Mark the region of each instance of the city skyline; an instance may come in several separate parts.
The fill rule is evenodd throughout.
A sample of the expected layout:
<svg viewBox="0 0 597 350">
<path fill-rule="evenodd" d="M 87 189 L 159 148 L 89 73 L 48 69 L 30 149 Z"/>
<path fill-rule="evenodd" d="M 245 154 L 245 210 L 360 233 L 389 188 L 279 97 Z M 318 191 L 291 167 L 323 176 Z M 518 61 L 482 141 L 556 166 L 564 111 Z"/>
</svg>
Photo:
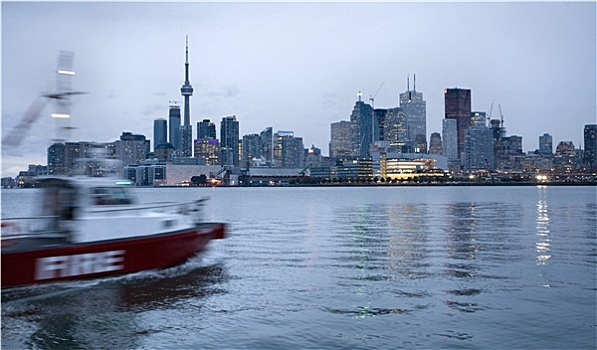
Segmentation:
<svg viewBox="0 0 597 350">
<path fill-rule="evenodd" d="M 472 110 L 489 112 L 491 103 L 495 103 L 492 117 L 497 118 L 497 103 L 503 107 L 507 134 L 523 136 L 524 151 L 537 149 L 539 136 L 550 133 L 554 143 L 571 140 L 577 148 L 581 146 L 583 125 L 595 123 L 595 3 L 566 4 L 556 3 L 408 4 L 404 3 L 374 4 L 234 4 L 188 3 L 166 6 L 162 4 L 3 3 L 3 95 L 2 128 L 3 136 L 13 128 L 39 94 L 54 90 L 57 53 L 62 49 L 75 52 L 73 89 L 90 93 L 73 99 L 71 140 L 113 141 L 123 130 L 145 135 L 153 141 L 153 119 L 168 118 L 169 100 L 180 100 L 184 39 L 189 36 L 195 93 L 191 103 L 191 125 L 205 119 L 216 121 L 227 115 L 236 115 L 240 123 L 240 135 L 258 133 L 270 125 L 276 130 L 292 130 L 303 139 L 307 149 L 313 144 L 327 154 L 331 123 L 348 120 L 360 89 L 366 104 L 383 81 L 384 86 L 375 97 L 375 108 L 398 107 L 399 94 L 407 90 L 407 74 L 417 74 L 417 91 L 424 93 L 427 104 L 426 137 L 442 130 L 444 89 L 456 87 L 472 90 Z M 41 118 L 30 130 L 20 150 L 3 149 L 2 176 L 13 176 L 30 163 L 44 163 L 54 126 L 48 107 Z M 87 34 L 72 38 L 64 33 L 70 25 L 82 27 L 78 20 L 62 17 L 71 12 L 76 17 L 90 18 L 92 12 L 101 15 L 91 21 Z M 134 10 L 148 14 L 126 25 L 118 21 Z M 201 18 L 199 25 L 175 14 L 185 11 Z M 454 27 L 441 26 L 463 17 L 477 20 Z M 435 50 L 445 50 L 444 60 L 423 58 Z M 418 41 L 394 36 L 410 29 Z M 516 20 L 504 25 L 503 16 L 514 13 Z M 432 47 L 430 36 L 439 34 L 441 38 Z M 99 30 L 105 23 L 115 23 L 114 28 Z M 333 35 L 328 31 L 316 32 L 333 28 L 344 30 Z M 43 28 L 51 30 L 51 38 L 41 35 Z M 313 19 L 307 27 L 297 19 Z M 12 23 L 29 23 L 31 28 L 24 28 Z M 225 32 L 222 25 L 238 23 Z M 416 26 L 409 26 L 415 19 L 424 20 Z M 52 16 L 62 19 L 67 23 L 55 23 Z M 487 54 L 479 52 L 476 48 L 487 49 Z M 203 10 L 212 16 L 199 14 Z"/>
</svg>

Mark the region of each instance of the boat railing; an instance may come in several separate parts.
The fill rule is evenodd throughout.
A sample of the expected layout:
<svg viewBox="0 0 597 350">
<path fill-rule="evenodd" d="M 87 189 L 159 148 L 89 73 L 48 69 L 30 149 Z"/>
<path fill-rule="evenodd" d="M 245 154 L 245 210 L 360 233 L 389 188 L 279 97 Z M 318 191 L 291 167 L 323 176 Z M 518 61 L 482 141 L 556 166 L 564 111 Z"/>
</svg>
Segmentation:
<svg viewBox="0 0 597 350">
<path fill-rule="evenodd" d="M 155 212 L 188 215 L 192 216 L 195 223 L 203 221 L 203 209 L 206 199 L 200 199 L 194 201 L 182 203 L 160 202 L 162 203 L 152 203 L 141 205 L 122 207 L 111 206 L 103 208 L 98 206 L 92 207 L 92 209 L 88 211 L 91 214 L 105 214 L 109 213 L 112 215 L 116 215 L 119 213 L 140 213 Z"/>
</svg>

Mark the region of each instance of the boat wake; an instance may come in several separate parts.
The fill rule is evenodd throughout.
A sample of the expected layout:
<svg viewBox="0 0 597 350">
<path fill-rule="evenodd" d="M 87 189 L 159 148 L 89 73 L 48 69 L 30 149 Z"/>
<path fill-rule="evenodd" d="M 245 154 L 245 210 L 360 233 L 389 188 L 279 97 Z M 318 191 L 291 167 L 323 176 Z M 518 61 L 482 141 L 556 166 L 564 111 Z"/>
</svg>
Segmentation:
<svg viewBox="0 0 597 350">
<path fill-rule="evenodd" d="M 189 275 L 196 271 L 224 264 L 226 259 L 225 255 L 221 252 L 208 248 L 200 254 L 193 257 L 184 263 L 179 265 L 163 269 L 147 270 L 134 273 L 90 279 L 56 282 L 45 284 L 30 285 L 8 288 L 9 289 L 2 288 L 1 294 L 2 306 L 6 307 L 8 303 L 26 303 L 61 297 L 72 293 L 73 294 L 89 289 L 100 287 L 115 288 L 119 286 L 128 286 L 146 283 L 154 283 L 164 280 L 171 280 Z"/>
</svg>

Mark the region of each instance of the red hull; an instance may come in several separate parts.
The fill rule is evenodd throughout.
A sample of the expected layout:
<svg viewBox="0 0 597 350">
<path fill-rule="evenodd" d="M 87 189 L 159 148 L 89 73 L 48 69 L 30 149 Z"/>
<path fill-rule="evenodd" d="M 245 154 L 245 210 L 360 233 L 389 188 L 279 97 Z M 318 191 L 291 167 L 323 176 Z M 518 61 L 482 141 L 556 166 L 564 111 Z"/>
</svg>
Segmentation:
<svg viewBox="0 0 597 350">
<path fill-rule="evenodd" d="M 202 251 L 210 240 L 224 238 L 225 232 L 225 224 L 219 223 L 203 224 L 193 230 L 131 239 L 127 239 L 95 243 L 70 245 L 34 250 L 10 252 L 10 249 L 3 249 L 1 260 L 1 279 L 2 287 L 7 287 L 56 281 L 88 278 L 129 273 L 147 270 L 165 268 L 183 263 L 196 254 Z"/>
</svg>

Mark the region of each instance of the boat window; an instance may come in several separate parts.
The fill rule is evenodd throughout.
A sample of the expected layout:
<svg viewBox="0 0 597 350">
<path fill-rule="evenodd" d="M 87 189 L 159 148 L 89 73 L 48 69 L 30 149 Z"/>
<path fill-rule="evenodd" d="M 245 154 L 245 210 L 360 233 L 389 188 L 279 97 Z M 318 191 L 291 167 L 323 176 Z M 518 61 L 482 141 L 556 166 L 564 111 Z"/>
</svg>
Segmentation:
<svg viewBox="0 0 597 350">
<path fill-rule="evenodd" d="M 131 204 L 132 200 L 131 196 L 125 188 L 119 187 L 96 187 L 93 190 L 92 198 L 93 196 L 93 203 L 96 205 L 120 205 Z"/>
</svg>

